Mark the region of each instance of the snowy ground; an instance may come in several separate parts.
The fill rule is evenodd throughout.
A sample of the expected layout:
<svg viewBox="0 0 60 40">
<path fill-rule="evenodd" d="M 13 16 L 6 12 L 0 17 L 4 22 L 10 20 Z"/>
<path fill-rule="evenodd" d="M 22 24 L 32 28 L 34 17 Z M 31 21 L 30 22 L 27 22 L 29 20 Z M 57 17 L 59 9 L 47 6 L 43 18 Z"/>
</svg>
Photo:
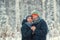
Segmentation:
<svg viewBox="0 0 60 40">
<path fill-rule="evenodd" d="M 20 35 L 16 35 L 16 37 L 12 37 L 0 38 L 0 40 L 21 40 L 22 38 L 18 36 Z M 46 40 L 60 40 L 60 36 L 56 37 L 53 37 L 49 38 L 48 35 Z"/>
<path fill-rule="evenodd" d="M 9 37 L 4 38 L 6 39 L 0 38 L 0 40 L 21 40 L 21 37 L 15 38 Z M 58 37 L 47 39 L 48 40 L 60 40 L 60 36 Z"/>
</svg>

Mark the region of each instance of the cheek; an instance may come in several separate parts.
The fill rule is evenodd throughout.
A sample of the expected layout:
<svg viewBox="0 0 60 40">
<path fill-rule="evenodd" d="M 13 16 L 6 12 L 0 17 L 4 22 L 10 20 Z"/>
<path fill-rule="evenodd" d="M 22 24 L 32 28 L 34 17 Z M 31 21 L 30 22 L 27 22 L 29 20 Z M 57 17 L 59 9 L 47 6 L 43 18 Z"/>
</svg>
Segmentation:
<svg viewBox="0 0 60 40">
<path fill-rule="evenodd" d="M 31 21 L 33 21 L 32 18 Z"/>
<path fill-rule="evenodd" d="M 29 21 L 29 19 L 26 20 Z"/>
<path fill-rule="evenodd" d="M 32 18 L 35 19 L 35 17 Z"/>
<path fill-rule="evenodd" d="M 33 20 L 37 19 L 35 18 L 34 16 Z"/>
<path fill-rule="evenodd" d="M 35 20 L 38 18 L 36 16 L 32 18 Z"/>
<path fill-rule="evenodd" d="M 32 19 L 27 19 L 27 21 L 32 21 Z"/>
<path fill-rule="evenodd" d="M 29 21 L 32 21 L 32 19 L 29 19 Z"/>
</svg>

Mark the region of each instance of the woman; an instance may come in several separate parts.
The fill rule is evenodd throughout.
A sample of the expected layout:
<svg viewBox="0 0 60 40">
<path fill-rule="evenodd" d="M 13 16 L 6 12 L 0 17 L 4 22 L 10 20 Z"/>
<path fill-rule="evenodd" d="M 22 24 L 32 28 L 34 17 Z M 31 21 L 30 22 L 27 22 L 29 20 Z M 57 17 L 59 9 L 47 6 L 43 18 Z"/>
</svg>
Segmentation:
<svg viewBox="0 0 60 40">
<path fill-rule="evenodd" d="M 23 24 L 22 25 L 21 31 L 22 35 L 22 40 L 32 40 L 32 32 L 31 27 L 33 22 L 31 21 L 33 21 L 31 16 L 30 15 L 26 17 L 27 22 L 26 22 Z"/>
</svg>

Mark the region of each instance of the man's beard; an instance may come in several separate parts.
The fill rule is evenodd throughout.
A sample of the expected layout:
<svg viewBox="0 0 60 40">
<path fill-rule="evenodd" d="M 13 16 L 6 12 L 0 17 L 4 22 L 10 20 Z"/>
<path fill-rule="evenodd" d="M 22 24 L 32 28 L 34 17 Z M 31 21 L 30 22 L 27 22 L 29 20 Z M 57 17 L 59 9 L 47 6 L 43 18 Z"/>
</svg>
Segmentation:
<svg viewBox="0 0 60 40">
<path fill-rule="evenodd" d="M 40 17 L 38 17 L 37 20 L 33 20 L 33 23 L 38 23 L 40 21 Z"/>
</svg>

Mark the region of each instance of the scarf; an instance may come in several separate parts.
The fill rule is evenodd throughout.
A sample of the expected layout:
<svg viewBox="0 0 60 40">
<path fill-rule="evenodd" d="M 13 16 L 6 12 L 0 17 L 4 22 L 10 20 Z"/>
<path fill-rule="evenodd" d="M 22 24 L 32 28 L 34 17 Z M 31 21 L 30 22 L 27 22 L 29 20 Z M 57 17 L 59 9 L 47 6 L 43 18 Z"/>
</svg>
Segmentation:
<svg viewBox="0 0 60 40">
<path fill-rule="evenodd" d="M 30 27 L 31 29 L 33 22 L 32 23 L 26 22 L 25 24 L 29 26 L 27 27 Z"/>
</svg>

